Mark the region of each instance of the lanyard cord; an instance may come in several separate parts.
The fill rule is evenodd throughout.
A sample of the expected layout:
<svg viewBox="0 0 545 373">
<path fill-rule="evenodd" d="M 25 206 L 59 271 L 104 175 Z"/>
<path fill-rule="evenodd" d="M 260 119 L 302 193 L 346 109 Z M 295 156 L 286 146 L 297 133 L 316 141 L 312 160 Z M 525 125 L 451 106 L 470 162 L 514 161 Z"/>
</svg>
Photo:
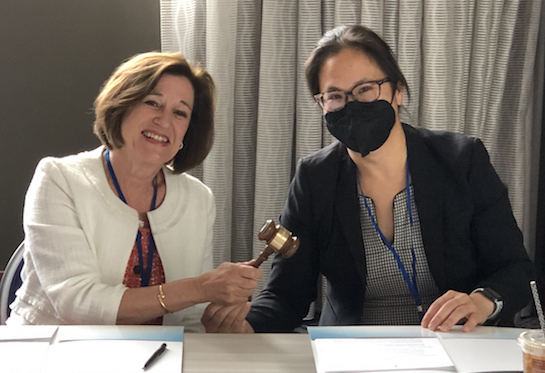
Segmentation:
<svg viewBox="0 0 545 373">
<path fill-rule="evenodd" d="M 138 229 L 136 241 L 138 251 L 141 282 L 141 287 L 147 287 L 149 284 L 152 268 L 154 249 L 155 251 L 155 244 L 153 236 L 150 228 L 150 239 L 148 253 L 148 260 L 147 267 L 144 268 L 143 263 L 143 256 L 141 232 Z M 127 204 L 127 202 L 122 192 L 114 171 L 110 159 L 109 149 L 105 149 L 105 156 L 109 172 L 120 199 Z M 157 177 L 154 180 L 154 192 L 150 210 L 154 210 L 156 206 L 157 192 L 158 194 Z"/>
<path fill-rule="evenodd" d="M 401 259 L 392 244 L 389 242 L 380 229 L 369 207 L 362 189 L 359 176 L 359 170 L 357 174 L 357 181 L 367 212 L 376 231 L 379 235 L 383 243 L 386 245 L 393 255 L 397 263 L 399 269 L 411 293 L 415 302 L 420 320 L 423 318 L 423 311 L 422 304 L 416 280 L 416 257 L 414 248 L 413 227 L 412 204 L 411 199 L 408 161 L 406 167 L 406 182 L 407 206 L 409 215 L 411 244 L 412 266 L 412 281 Z"/>
</svg>

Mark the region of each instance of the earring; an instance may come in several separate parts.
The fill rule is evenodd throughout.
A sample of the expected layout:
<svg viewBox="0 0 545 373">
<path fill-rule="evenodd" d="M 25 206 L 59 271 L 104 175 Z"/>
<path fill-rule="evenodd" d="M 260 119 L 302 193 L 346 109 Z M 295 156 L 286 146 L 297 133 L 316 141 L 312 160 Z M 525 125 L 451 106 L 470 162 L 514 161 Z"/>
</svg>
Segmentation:
<svg viewBox="0 0 545 373">
<path fill-rule="evenodd" d="M 181 150 L 184 146 L 183 140 L 180 144 L 179 150 Z"/>
</svg>

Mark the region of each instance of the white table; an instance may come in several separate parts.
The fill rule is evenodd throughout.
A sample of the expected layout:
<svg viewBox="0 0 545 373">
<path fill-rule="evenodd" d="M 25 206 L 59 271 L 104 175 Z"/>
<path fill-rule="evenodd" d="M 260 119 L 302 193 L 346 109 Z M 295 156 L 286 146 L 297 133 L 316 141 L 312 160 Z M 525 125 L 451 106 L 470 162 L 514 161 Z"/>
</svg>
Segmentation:
<svg viewBox="0 0 545 373">
<path fill-rule="evenodd" d="M 195 334 L 185 333 L 184 338 L 184 352 L 183 373 L 225 372 L 230 373 L 296 373 L 315 373 L 316 369 L 309 336 L 305 334 L 249 334 L 245 335 L 229 334 Z M 522 353 L 515 339 L 523 329 L 488 327 L 478 327 L 475 331 L 467 334 L 460 331 L 453 331 L 449 333 L 441 333 L 441 342 L 449 355 L 460 371 L 464 372 L 485 371 L 500 369 L 518 370 L 522 371 Z M 382 337 L 396 337 L 400 332 L 409 336 L 435 334 L 418 326 L 394 326 L 374 327 L 363 327 L 374 335 L 382 335 Z"/>
<path fill-rule="evenodd" d="M 287 334 L 200 334 L 184 333 L 183 338 L 183 373 L 317 373 L 309 335 L 293 333 Z M 476 331 L 467 334 L 456 331 L 448 333 L 441 333 L 440 341 L 460 372 L 481 372 L 508 367 L 512 370 L 522 370 L 522 353 L 515 340 L 522 329 L 483 327 L 478 327 Z M 433 333 L 418 326 L 410 327 L 396 327 L 392 326 L 374 327 L 363 327 L 365 337 L 399 337 L 403 335 L 416 336 Z M 8 358 L 16 356 L 6 355 L 9 345 L 13 349 L 13 344 L 1 343 L 10 334 L 18 339 L 22 338 L 22 329 L 16 327 L 0 326 L 0 371 Z M 173 327 L 151 327 L 143 332 L 147 337 L 160 335 L 160 339 L 142 338 L 142 327 L 126 327 L 129 332 L 140 331 L 141 336 L 126 339 L 139 340 L 168 341 L 167 335 L 175 331 Z M 31 345 L 21 341 L 15 352 L 26 357 L 29 353 Z M 22 327 L 35 338 L 39 338 L 40 327 Z M 356 328 L 343 329 L 338 327 L 344 337 L 349 336 Z M 43 335 L 51 339 L 56 326 Z M 55 345 L 57 336 L 49 342 L 46 338 L 46 350 L 50 343 Z M 37 367 L 33 371 L 39 371 L 40 362 L 36 361 Z M 94 333 L 99 328 L 90 326 Z"/>
</svg>

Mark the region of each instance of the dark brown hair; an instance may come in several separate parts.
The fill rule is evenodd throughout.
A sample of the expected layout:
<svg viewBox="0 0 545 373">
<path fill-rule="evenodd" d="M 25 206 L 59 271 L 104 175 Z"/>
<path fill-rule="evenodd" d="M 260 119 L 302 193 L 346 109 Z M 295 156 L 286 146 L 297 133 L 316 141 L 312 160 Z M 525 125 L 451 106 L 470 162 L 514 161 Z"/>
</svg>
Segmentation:
<svg viewBox="0 0 545 373">
<path fill-rule="evenodd" d="M 320 94 L 320 89 L 319 74 L 324 63 L 328 58 L 338 54 L 344 49 L 349 48 L 362 52 L 376 63 L 389 79 L 393 91 L 400 85 L 406 89 L 410 98 L 409 88 L 406 81 L 389 46 L 373 31 L 364 26 L 358 25 L 344 26 L 339 26 L 325 33 L 318 43 L 305 64 L 307 82 L 311 95 Z"/>
<path fill-rule="evenodd" d="M 136 55 L 128 59 L 118 67 L 104 84 L 94 103 L 95 113 L 94 132 L 99 138 L 103 145 L 109 149 L 120 148 L 124 145 L 121 129 L 122 122 L 125 116 L 132 107 L 138 103 L 152 91 L 160 79 L 164 74 L 186 77 L 192 84 L 195 96 L 193 109 L 188 129 L 184 137 L 184 146 L 166 165 L 175 173 L 181 173 L 197 166 L 202 163 L 211 150 L 214 134 L 214 116 L 215 86 L 210 74 L 197 65 L 190 64 L 181 54 L 174 53 L 149 52 Z"/>
</svg>

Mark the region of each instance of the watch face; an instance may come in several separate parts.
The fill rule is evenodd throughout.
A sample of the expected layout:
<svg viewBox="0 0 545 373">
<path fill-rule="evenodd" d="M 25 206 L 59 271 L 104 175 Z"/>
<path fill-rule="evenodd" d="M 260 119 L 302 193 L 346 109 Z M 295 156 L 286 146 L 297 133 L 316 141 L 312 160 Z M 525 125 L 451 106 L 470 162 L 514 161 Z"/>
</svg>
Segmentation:
<svg viewBox="0 0 545 373">
<path fill-rule="evenodd" d="M 494 309 L 492 313 L 488 316 L 487 320 L 491 320 L 497 318 L 503 308 L 503 301 L 501 297 L 498 293 L 493 290 L 489 288 L 477 288 L 471 293 L 480 293 L 492 302 L 494 303 Z"/>
<path fill-rule="evenodd" d="M 496 292 L 493 290 L 489 288 L 484 288 L 482 292 L 482 294 L 486 296 L 489 299 L 493 301 L 502 301 L 502 299 L 500 295 Z"/>
</svg>

